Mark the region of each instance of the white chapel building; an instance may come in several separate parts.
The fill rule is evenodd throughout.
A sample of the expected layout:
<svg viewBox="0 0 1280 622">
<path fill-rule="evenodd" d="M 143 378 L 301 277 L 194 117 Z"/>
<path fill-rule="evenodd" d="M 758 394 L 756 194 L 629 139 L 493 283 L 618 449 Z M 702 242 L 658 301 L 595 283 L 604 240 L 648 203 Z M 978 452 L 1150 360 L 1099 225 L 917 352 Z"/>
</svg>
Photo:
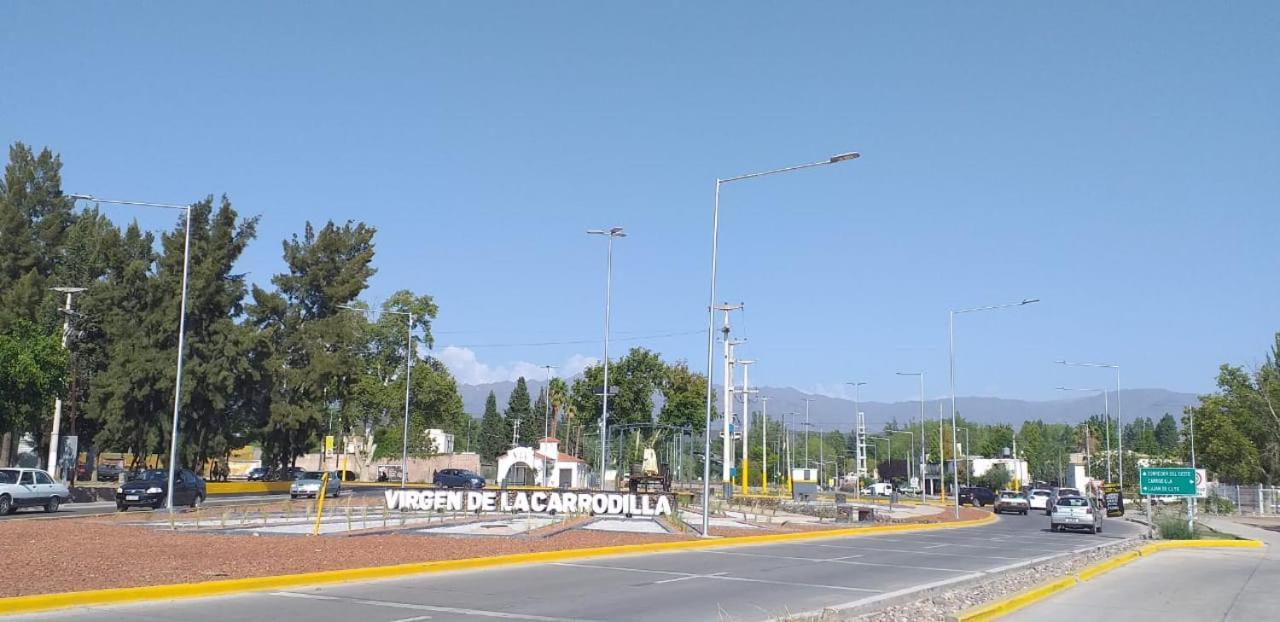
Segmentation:
<svg viewBox="0 0 1280 622">
<path fill-rule="evenodd" d="M 527 447 L 515 447 L 498 457 L 497 474 L 498 483 L 508 485 L 546 486 L 556 488 L 585 488 L 587 469 L 586 463 L 574 456 L 559 451 L 557 438 L 548 437 L 540 440 L 538 449 Z"/>
</svg>

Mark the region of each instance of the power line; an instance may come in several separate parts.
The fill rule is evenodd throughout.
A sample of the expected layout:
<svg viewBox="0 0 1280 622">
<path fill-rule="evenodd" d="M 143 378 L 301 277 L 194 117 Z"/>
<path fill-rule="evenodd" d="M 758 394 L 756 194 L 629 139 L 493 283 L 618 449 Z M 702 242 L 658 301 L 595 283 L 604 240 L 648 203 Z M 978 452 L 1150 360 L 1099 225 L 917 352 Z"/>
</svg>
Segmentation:
<svg viewBox="0 0 1280 622">
<path fill-rule="evenodd" d="M 530 347 L 564 345 L 575 345 L 600 343 L 601 339 L 591 339 L 537 342 L 515 343 L 460 344 L 449 344 L 443 347 L 472 348 Z M 693 330 L 645 335 L 627 338 L 615 338 L 611 341 L 634 341 L 692 335 L 697 334 L 703 334 L 705 330 Z"/>
</svg>

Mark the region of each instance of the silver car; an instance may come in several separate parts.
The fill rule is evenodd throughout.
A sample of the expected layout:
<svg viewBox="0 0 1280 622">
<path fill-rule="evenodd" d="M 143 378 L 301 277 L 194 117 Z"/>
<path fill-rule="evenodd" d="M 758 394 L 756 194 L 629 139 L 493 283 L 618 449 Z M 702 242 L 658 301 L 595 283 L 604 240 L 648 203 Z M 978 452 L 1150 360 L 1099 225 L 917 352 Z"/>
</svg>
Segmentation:
<svg viewBox="0 0 1280 622">
<path fill-rule="evenodd" d="M 1103 520 L 1105 512 L 1095 500 L 1079 496 L 1060 496 L 1056 500 L 1050 515 L 1051 521 L 1051 531 L 1064 531 L 1070 529 L 1086 529 L 1091 533 L 1101 533 Z"/>
<path fill-rule="evenodd" d="M 290 487 L 290 496 L 295 499 L 301 497 L 318 497 L 326 472 L 304 472 L 293 481 Z M 341 480 L 335 472 L 328 473 L 327 485 L 325 489 L 325 498 L 339 497 L 341 488 Z"/>
<path fill-rule="evenodd" d="M 57 511 L 61 503 L 70 499 L 70 493 L 67 487 L 53 479 L 47 472 L 38 469 L 18 468 L 0 468 L 0 515 L 10 514 L 23 507 L 41 507 L 46 512 L 52 513 Z"/>
</svg>

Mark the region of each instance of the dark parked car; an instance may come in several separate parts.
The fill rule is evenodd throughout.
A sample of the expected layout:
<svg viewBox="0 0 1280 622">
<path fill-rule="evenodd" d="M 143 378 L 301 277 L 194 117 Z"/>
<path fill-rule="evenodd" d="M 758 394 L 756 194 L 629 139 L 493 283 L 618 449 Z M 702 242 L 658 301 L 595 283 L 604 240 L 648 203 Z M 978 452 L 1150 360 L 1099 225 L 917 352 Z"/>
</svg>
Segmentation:
<svg viewBox="0 0 1280 622">
<path fill-rule="evenodd" d="M 247 472 L 246 477 L 248 481 L 264 481 L 267 474 L 267 469 L 263 467 L 254 467 Z"/>
<path fill-rule="evenodd" d="M 168 470 L 153 469 L 141 472 L 136 479 L 126 482 L 116 489 L 116 506 L 118 511 L 124 511 L 133 506 L 143 506 L 155 509 L 163 507 L 167 499 L 168 481 Z M 175 506 L 186 505 L 197 508 L 207 496 L 205 480 L 186 468 L 175 471 L 175 485 L 173 499 Z"/>
<path fill-rule="evenodd" d="M 959 492 L 959 503 L 962 505 L 967 504 L 979 507 L 995 503 L 996 498 L 994 492 L 988 488 L 982 487 L 962 487 Z"/>
<path fill-rule="evenodd" d="M 118 481 L 124 470 L 121 466 L 111 463 L 103 463 L 97 466 L 97 477 L 99 481 Z"/>
<path fill-rule="evenodd" d="M 436 472 L 433 478 L 433 484 L 438 487 L 445 488 L 453 488 L 458 487 L 462 488 L 479 489 L 484 488 L 485 484 L 485 479 L 480 475 L 468 470 L 462 469 L 443 469 Z"/>
</svg>

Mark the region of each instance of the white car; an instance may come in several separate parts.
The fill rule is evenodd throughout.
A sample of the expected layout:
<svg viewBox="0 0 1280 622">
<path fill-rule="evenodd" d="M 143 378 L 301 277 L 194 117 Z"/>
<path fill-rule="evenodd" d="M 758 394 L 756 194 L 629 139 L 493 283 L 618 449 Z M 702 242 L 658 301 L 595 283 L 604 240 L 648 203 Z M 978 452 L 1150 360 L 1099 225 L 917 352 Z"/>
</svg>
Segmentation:
<svg viewBox="0 0 1280 622">
<path fill-rule="evenodd" d="M 22 468 L 2 468 L 0 472 L 0 515 L 11 514 L 21 507 L 41 507 L 47 512 L 56 512 L 61 503 L 70 499 L 70 492 L 66 486 L 56 481 L 43 470 Z"/>
<path fill-rule="evenodd" d="M 325 480 L 325 473 L 312 471 L 301 474 L 297 479 L 292 482 L 290 489 L 290 496 L 294 499 L 301 497 L 318 497 L 322 484 Z M 340 494 L 341 488 L 340 479 L 337 474 L 328 472 L 327 484 L 325 488 L 325 497 L 330 498 L 337 498 Z"/>
<path fill-rule="evenodd" d="M 1052 494 L 1050 490 L 1044 489 L 1033 489 L 1028 493 L 1030 509 L 1046 510 L 1049 499 Z"/>
</svg>

